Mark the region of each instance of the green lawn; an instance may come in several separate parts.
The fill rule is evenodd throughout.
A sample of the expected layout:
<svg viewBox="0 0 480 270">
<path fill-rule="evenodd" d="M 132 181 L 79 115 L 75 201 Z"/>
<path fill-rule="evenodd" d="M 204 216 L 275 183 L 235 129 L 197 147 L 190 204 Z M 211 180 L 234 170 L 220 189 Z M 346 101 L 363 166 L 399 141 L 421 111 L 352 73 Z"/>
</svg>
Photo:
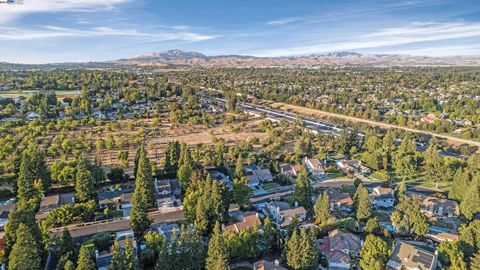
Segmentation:
<svg viewBox="0 0 480 270">
<path fill-rule="evenodd" d="M 345 176 L 345 175 L 342 171 L 338 170 L 332 170 L 327 173 L 326 172 L 327 178 L 332 179 Z"/>
<path fill-rule="evenodd" d="M 373 181 L 385 181 L 387 180 L 385 176 L 378 172 L 374 172 L 367 177 Z"/>
<path fill-rule="evenodd" d="M 268 182 L 270 183 L 266 183 L 261 186 L 266 190 L 269 190 L 281 187 L 278 183 L 274 182 Z"/>
</svg>

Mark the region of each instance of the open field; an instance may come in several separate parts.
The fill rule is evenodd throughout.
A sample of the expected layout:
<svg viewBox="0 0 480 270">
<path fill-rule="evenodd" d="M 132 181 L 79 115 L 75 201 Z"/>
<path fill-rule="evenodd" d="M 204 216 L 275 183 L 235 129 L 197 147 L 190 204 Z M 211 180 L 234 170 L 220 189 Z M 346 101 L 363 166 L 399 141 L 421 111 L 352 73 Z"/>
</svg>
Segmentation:
<svg viewBox="0 0 480 270">
<path fill-rule="evenodd" d="M 118 121 L 119 127 L 114 130 L 109 130 L 102 126 L 80 126 L 76 128 L 65 132 L 66 138 L 76 139 L 81 133 L 86 143 L 95 143 L 98 139 L 102 139 L 106 140 L 110 136 L 116 139 L 123 141 L 124 146 L 120 147 L 116 146 L 110 149 L 104 149 L 100 153 L 90 152 L 89 154 L 92 161 L 96 157 L 104 166 L 119 166 L 118 156 L 120 152 L 126 150 L 129 152 L 128 161 L 128 165 L 124 172 L 128 173 L 132 173 L 135 153 L 138 139 L 144 138 L 145 145 L 148 155 L 152 162 L 160 165 L 165 155 L 165 150 L 169 141 L 182 141 L 187 143 L 191 147 L 201 144 L 207 145 L 211 144 L 216 140 L 222 140 L 226 146 L 239 144 L 250 138 L 255 137 L 261 141 L 266 138 L 267 134 L 260 130 L 261 119 L 256 118 L 245 121 L 238 125 L 242 127 L 238 130 L 232 130 L 229 125 L 224 124 L 208 127 L 201 125 L 195 125 L 183 124 L 175 128 L 167 121 L 162 122 L 158 125 L 154 125 L 152 119 L 147 119 L 137 120 L 135 126 L 129 126 L 125 120 Z M 41 138 L 37 138 L 40 143 L 52 141 L 61 132 L 51 132 L 45 137 Z M 51 159 L 46 161 L 50 164 L 55 160 Z"/>
</svg>

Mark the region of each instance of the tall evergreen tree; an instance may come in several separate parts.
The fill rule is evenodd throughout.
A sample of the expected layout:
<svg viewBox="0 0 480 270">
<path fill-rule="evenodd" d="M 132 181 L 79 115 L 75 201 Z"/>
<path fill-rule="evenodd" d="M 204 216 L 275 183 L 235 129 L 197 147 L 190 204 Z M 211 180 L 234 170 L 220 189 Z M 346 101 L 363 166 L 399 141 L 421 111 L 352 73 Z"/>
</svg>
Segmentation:
<svg viewBox="0 0 480 270">
<path fill-rule="evenodd" d="M 248 185 L 248 179 L 245 177 L 240 177 L 242 178 L 234 179 L 234 189 L 233 187 L 234 198 L 235 202 L 239 205 L 240 209 L 246 209 L 249 205 L 252 192 L 251 188 Z"/>
<path fill-rule="evenodd" d="M 366 237 L 364 245 L 361 251 L 361 256 L 360 265 L 362 269 L 375 270 L 384 270 L 389 257 L 389 249 L 386 242 L 380 238 L 370 234 Z"/>
<path fill-rule="evenodd" d="M 227 251 L 224 244 L 222 235 L 220 229 L 220 223 L 217 222 L 215 225 L 212 236 L 209 241 L 207 258 L 206 263 L 206 270 L 226 270 L 230 269 L 229 267 L 229 263 Z"/>
<path fill-rule="evenodd" d="M 5 243 L 5 252 L 4 254 L 5 258 L 8 258 L 12 249 L 13 245 L 17 242 L 17 231 L 20 225 L 20 224 L 24 224 L 29 230 L 33 237 L 32 243 L 36 244 L 35 245 L 37 250 L 41 253 L 42 257 L 45 255 L 44 246 L 42 234 L 37 224 L 33 210 L 30 208 L 19 208 L 9 214 L 8 219 L 9 222 L 5 225 L 6 242 Z"/>
<path fill-rule="evenodd" d="M 150 226 L 152 222 L 148 216 L 148 209 L 143 198 L 141 192 L 137 191 L 138 187 L 137 186 L 133 195 L 133 199 L 131 211 L 130 216 L 130 225 L 134 233 L 136 239 L 139 240 L 143 239 L 143 236 L 145 232 Z"/>
<path fill-rule="evenodd" d="M 309 180 L 307 168 L 304 165 L 297 176 L 295 183 L 293 192 L 293 196 L 294 200 L 304 207 L 308 209 L 312 207 L 312 202 L 311 198 L 313 193 L 313 189 L 311 185 Z"/>
<path fill-rule="evenodd" d="M 38 248 L 34 234 L 30 230 L 25 224 L 21 223 L 18 228 L 16 232 L 16 236 L 17 240 L 13 246 L 12 250 L 8 258 L 8 269 L 13 270 L 22 270 L 31 269 L 33 270 L 38 269 L 38 270 L 42 269 L 42 252 Z"/>
<path fill-rule="evenodd" d="M 140 157 L 141 153 L 145 151 L 143 143 L 137 147 L 134 160 L 134 174 L 132 175 L 136 176 L 137 174 L 138 168 L 138 164 Z"/>
<path fill-rule="evenodd" d="M 110 264 L 108 268 L 110 270 L 124 270 L 125 268 L 125 256 L 124 252 L 121 247 L 119 242 L 118 241 L 114 241 L 114 243 L 112 247 L 112 258 L 110 262 Z"/>
<path fill-rule="evenodd" d="M 179 167 L 177 173 L 177 177 L 182 185 L 182 186 L 187 187 L 189 183 L 194 168 L 192 159 L 190 155 L 190 151 L 187 144 L 182 142 L 181 147 L 181 151 L 179 163 Z"/>
<path fill-rule="evenodd" d="M 90 169 L 89 163 L 84 155 L 81 155 L 78 160 L 76 170 L 76 180 L 75 187 L 76 195 L 77 199 L 81 202 L 86 202 L 86 201 L 94 199 L 96 194 L 95 184 L 95 180 Z"/>
<path fill-rule="evenodd" d="M 236 164 L 234 174 L 234 179 L 239 179 L 243 177 L 245 177 L 244 161 L 242 156 L 243 155 L 239 154 L 237 160 L 236 159 Z"/>
<path fill-rule="evenodd" d="M 76 270 L 95 270 L 97 269 L 96 264 L 93 258 L 92 259 L 92 254 L 91 249 L 85 244 L 81 246 L 77 263 L 77 266 Z"/>
<path fill-rule="evenodd" d="M 468 171 L 464 169 L 460 168 L 456 170 L 451 187 L 450 192 L 449 190 L 448 197 L 453 200 L 462 201 L 464 198 L 467 190 L 468 191 L 469 190 L 469 186 L 471 181 L 471 177 Z"/>
<path fill-rule="evenodd" d="M 137 260 L 135 255 L 134 244 L 133 240 L 127 238 L 125 242 L 125 253 L 124 251 L 125 259 L 125 270 L 133 270 L 137 269 L 138 265 Z"/>
<path fill-rule="evenodd" d="M 35 212 L 38 211 L 43 194 L 39 192 L 39 190 L 35 189 L 35 181 L 39 178 L 35 171 L 35 166 L 34 162 L 30 153 L 27 149 L 22 152 L 22 156 L 20 166 L 17 182 L 17 197 L 18 203 L 20 207 L 25 207 L 34 209 Z"/>
<path fill-rule="evenodd" d="M 135 181 L 135 192 L 140 194 L 136 199 L 142 199 L 144 204 L 148 208 L 152 208 L 156 207 L 155 189 L 154 182 L 152 176 L 152 172 L 151 163 L 147 156 L 146 157 L 146 153 L 143 149 L 140 153 L 140 157 L 138 163 L 138 168 L 136 177 Z"/>
<path fill-rule="evenodd" d="M 461 201 L 460 206 L 460 210 L 463 215 L 469 220 L 471 220 L 475 214 L 479 213 L 480 211 L 480 179 L 473 179 L 469 187 L 465 192 L 465 196 L 463 200 Z"/>
<path fill-rule="evenodd" d="M 354 207 L 356 215 L 357 220 L 363 221 L 367 219 L 371 216 L 371 203 L 369 199 L 369 194 L 367 188 L 364 187 L 363 184 L 359 184 L 357 188 L 354 197 Z"/>
<path fill-rule="evenodd" d="M 285 254 L 287 263 L 292 269 L 316 269 L 318 262 L 318 252 L 315 243 L 316 238 L 314 232 L 310 230 L 301 229 L 300 231 L 294 230 L 291 236 L 287 242 Z"/>
<path fill-rule="evenodd" d="M 324 226 L 328 224 L 333 218 L 333 216 L 330 209 L 329 197 L 327 192 L 324 193 L 319 195 L 316 201 L 314 208 L 314 215 L 315 223 L 321 226 Z"/>
</svg>

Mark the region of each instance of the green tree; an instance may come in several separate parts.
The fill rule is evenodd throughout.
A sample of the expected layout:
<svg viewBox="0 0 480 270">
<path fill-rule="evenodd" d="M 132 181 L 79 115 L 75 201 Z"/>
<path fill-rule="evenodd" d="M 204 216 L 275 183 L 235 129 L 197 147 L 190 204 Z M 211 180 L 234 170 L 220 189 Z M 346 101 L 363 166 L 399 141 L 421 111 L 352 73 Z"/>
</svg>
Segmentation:
<svg viewBox="0 0 480 270">
<path fill-rule="evenodd" d="M 438 150 L 437 140 L 434 137 L 430 142 L 428 147 L 424 154 L 425 168 L 426 175 L 427 179 L 436 184 L 438 188 L 438 183 L 443 177 L 444 168 L 445 166 L 444 161 Z"/>
<path fill-rule="evenodd" d="M 187 144 L 185 143 L 181 143 L 180 148 L 180 159 L 178 162 L 178 166 L 177 176 L 181 184 L 185 187 L 187 187 L 189 183 L 194 167 L 193 160 L 192 160 L 190 151 Z"/>
<path fill-rule="evenodd" d="M 84 244 L 84 245 L 81 246 L 77 263 L 77 267 L 76 270 L 95 270 L 97 269 L 96 264 L 92 256 L 91 248 Z"/>
<path fill-rule="evenodd" d="M 58 251 L 59 258 L 64 256 L 69 259 L 67 260 L 72 260 L 72 262 L 75 258 L 75 247 L 73 243 L 73 240 L 70 233 L 68 229 L 64 228 L 64 230 L 61 238 L 60 239 L 58 246 L 59 246 Z"/>
<path fill-rule="evenodd" d="M 318 252 L 315 243 L 316 237 L 313 231 L 309 230 L 302 229 L 300 230 L 294 230 L 291 236 L 288 240 L 286 246 L 285 255 L 287 263 L 292 269 L 316 269 L 318 262 Z"/>
<path fill-rule="evenodd" d="M 124 270 L 125 268 L 125 255 L 118 241 L 114 241 L 114 243 L 112 247 L 112 258 L 110 264 L 108 268 L 110 270 Z"/>
<path fill-rule="evenodd" d="M 477 252 L 477 253 L 473 255 L 470 259 L 470 269 L 480 269 L 480 252 Z"/>
<path fill-rule="evenodd" d="M 472 180 L 470 185 L 466 191 L 463 192 L 465 192 L 465 196 L 463 200 L 461 201 L 460 206 L 460 211 L 468 220 L 472 219 L 474 215 L 480 212 L 480 179 L 476 179 Z"/>
<path fill-rule="evenodd" d="M 428 231 L 429 226 L 428 221 L 425 215 L 421 212 L 420 204 L 416 198 L 406 196 L 402 196 L 399 203 L 396 205 L 395 210 L 392 214 L 390 218 L 393 224 L 397 231 L 409 233 L 413 233 L 419 235 L 425 235 Z"/>
<path fill-rule="evenodd" d="M 451 188 L 448 194 L 449 198 L 454 200 L 461 201 L 464 199 L 466 191 L 468 191 L 471 180 L 471 177 L 468 171 L 464 169 L 460 168 L 455 172 L 455 173 L 451 187 Z"/>
<path fill-rule="evenodd" d="M 447 242 L 443 242 L 439 245 L 438 249 L 442 263 L 445 265 L 449 265 L 449 270 L 467 270 L 467 266 L 465 261 L 463 252 L 459 249 L 459 245 L 457 243 Z"/>
<path fill-rule="evenodd" d="M 131 239 L 127 238 L 125 242 L 125 250 L 124 254 L 125 258 L 125 270 L 133 270 L 137 269 L 137 260 L 135 254 L 134 245 L 134 241 Z"/>
<path fill-rule="evenodd" d="M 263 249 L 265 253 L 269 253 L 271 251 L 275 249 L 277 241 L 277 231 L 276 226 L 267 216 L 263 222 L 263 230 L 262 239 L 264 248 Z"/>
<path fill-rule="evenodd" d="M 145 232 L 150 226 L 152 222 L 148 216 L 148 209 L 142 197 L 142 194 L 138 191 L 139 187 L 136 187 L 133 197 L 132 206 L 130 214 L 130 225 L 134 233 L 136 239 L 139 240 L 143 239 L 143 236 Z"/>
<path fill-rule="evenodd" d="M 243 177 L 245 177 L 244 165 L 244 161 L 242 156 L 243 155 L 239 154 L 237 160 L 236 159 L 236 164 L 234 174 L 234 179 L 239 179 Z"/>
<path fill-rule="evenodd" d="M 35 189 L 35 182 L 38 178 L 36 171 L 34 162 L 30 153 L 27 149 L 22 152 L 22 156 L 20 166 L 17 182 L 17 197 L 18 203 L 20 207 L 25 207 L 34 209 L 35 213 L 39 208 L 41 199 L 43 195 L 42 193 Z"/>
<path fill-rule="evenodd" d="M 137 199 L 141 199 L 147 208 L 152 208 L 156 207 L 155 189 L 154 182 L 152 176 L 152 172 L 151 163 L 142 147 L 141 149 L 140 156 L 138 162 L 138 167 L 135 181 L 135 193 L 138 193 Z"/>
<path fill-rule="evenodd" d="M 71 260 L 67 260 L 65 263 L 64 268 L 63 266 L 63 270 L 75 270 L 75 266 L 73 262 Z"/>
<path fill-rule="evenodd" d="M 212 236 L 210 239 L 208 246 L 208 250 L 206 264 L 206 270 L 226 270 L 230 269 L 229 267 L 229 263 L 227 251 L 224 244 L 222 235 L 220 229 L 220 223 L 217 222 L 215 225 Z"/>
<path fill-rule="evenodd" d="M 380 232 L 380 226 L 376 217 L 372 218 L 369 218 L 365 225 L 364 230 L 365 232 L 370 233 L 376 233 Z"/>
<path fill-rule="evenodd" d="M 313 189 L 311 185 L 309 180 L 307 168 L 304 165 L 297 176 L 295 183 L 293 192 L 293 196 L 294 200 L 304 207 L 308 209 L 312 208 L 312 200 L 311 198 L 313 193 Z"/>
<path fill-rule="evenodd" d="M 17 231 L 20 225 L 20 224 L 24 224 L 29 230 L 33 237 L 32 243 L 34 243 L 37 248 L 36 248 L 44 257 L 44 246 L 42 234 L 38 226 L 36 221 L 35 216 L 31 208 L 19 208 L 9 214 L 8 219 L 9 222 L 5 225 L 6 242 L 5 243 L 5 253 L 4 257 L 8 258 L 12 249 L 13 245 L 17 242 Z"/>
<path fill-rule="evenodd" d="M 81 155 L 77 163 L 76 170 L 76 182 L 75 187 L 76 195 L 77 199 L 81 202 L 85 202 L 89 200 L 95 199 L 96 192 L 95 187 L 95 179 L 91 173 L 89 164 L 85 156 Z"/>
<path fill-rule="evenodd" d="M 364 184 L 360 184 L 357 188 L 354 197 L 354 207 L 356 215 L 357 220 L 362 221 L 366 220 L 367 219 L 371 216 L 371 203 L 369 199 L 369 193 L 367 189 L 362 185 Z"/>
<path fill-rule="evenodd" d="M 369 270 L 381 270 L 385 269 L 387 262 L 389 258 L 389 249 L 385 241 L 380 238 L 370 234 L 366 238 L 363 246 L 361 252 L 361 256 L 360 265 L 362 269 Z"/>
<path fill-rule="evenodd" d="M 239 205 L 240 209 L 246 209 L 249 205 L 252 192 L 251 188 L 248 185 L 248 179 L 245 177 L 240 177 L 242 178 L 235 179 L 234 182 L 233 195 L 234 193 L 234 201 Z"/>
<path fill-rule="evenodd" d="M 333 216 L 330 209 L 329 197 L 327 192 L 323 192 L 325 193 L 319 195 L 314 206 L 314 215 L 315 223 L 321 226 L 322 227 L 329 224 L 332 220 Z"/>
<path fill-rule="evenodd" d="M 25 224 L 21 223 L 18 228 L 16 232 L 16 236 L 17 240 L 13 246 L 12 250 L 8 258 L 8 269 L 15 270 L 42 269 L 42 252 L 38 248 L 34 234 L 30 230 Z"/>
</svg>

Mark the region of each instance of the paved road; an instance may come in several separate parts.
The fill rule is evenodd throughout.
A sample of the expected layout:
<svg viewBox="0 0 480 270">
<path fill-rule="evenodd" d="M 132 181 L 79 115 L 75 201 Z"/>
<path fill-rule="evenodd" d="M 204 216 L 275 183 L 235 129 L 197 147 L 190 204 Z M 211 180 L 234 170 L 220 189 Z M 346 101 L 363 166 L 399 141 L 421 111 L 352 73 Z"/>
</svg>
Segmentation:
<svg viewBox="0 0 480 270">
<path fill-rule="evenodd" d="M 238 103 L 237 106 L 247 113 L 258 116 L 264 115 L 272 121 L 284 121 L 291 122 L 296 119 L 301 119 L 306 128 L 318 133 L 338 135 L 343 131 L 345 127 L 334 125 L 330 123 L 316 119 L 311 115 L 334 117 L 354 122 L 360 122 L 375 126 L 386 128 L 397 128 L 417 133 L 445 139 L 462 144 L 466 144 L 479 147 L 480 152 L 480 142 L 462 139 L 447 135 L 438 134 L 431 132 L 425 131 L 379 122 L 327 112 L 283 103 L 273 103 L 276 104 L 281 104 L 282 110 L 262 106 L 253 104 Z M 444 156 L 451 156 L 461 158 L 467 158 L 454 152 L 439 151 L 440 154 Z M 293 108 L 304 110 L 309 112 L 307 116 L 294 113 L 287 111 L 288 108 L 292 109 Z M 226 99 L 204 95 L 200 95 L 205 98 L 218 101 L 216 102 L 226 103 Z M 427 147 L 423 144 L 417 142 L 417 151 L 425 151 Z M 364 133 L 358 133 L 358 137 L 363 137 Z M 398 139 L 395 143 L 401 143 Z"/>
<path fill-rule="evenodd" d="M 334 113 L 313 109 L 282 103 L 274 103 L 273 106 L 278 106 L 281 110 L 285 110 L 302 111 L 309 114 L 318 115 L 336 118 L 341 119 L 352 122 L 357 122 L 364 123 L 369 125 L 374 126 L 385 128 L 389 128 L 400 129 L 415 133 L 427 135 L 439 138 L 446 139 L 450 141 L 462 144 L 466 144 L 474 146 L 480 147 L 480 142 L 464 139 L 458 138 L 450 135 L 440 134 L 428 131 L 420 130 L 412 128 L 401 126 L 370 120 L 355 117 Z"/>
</svg>

